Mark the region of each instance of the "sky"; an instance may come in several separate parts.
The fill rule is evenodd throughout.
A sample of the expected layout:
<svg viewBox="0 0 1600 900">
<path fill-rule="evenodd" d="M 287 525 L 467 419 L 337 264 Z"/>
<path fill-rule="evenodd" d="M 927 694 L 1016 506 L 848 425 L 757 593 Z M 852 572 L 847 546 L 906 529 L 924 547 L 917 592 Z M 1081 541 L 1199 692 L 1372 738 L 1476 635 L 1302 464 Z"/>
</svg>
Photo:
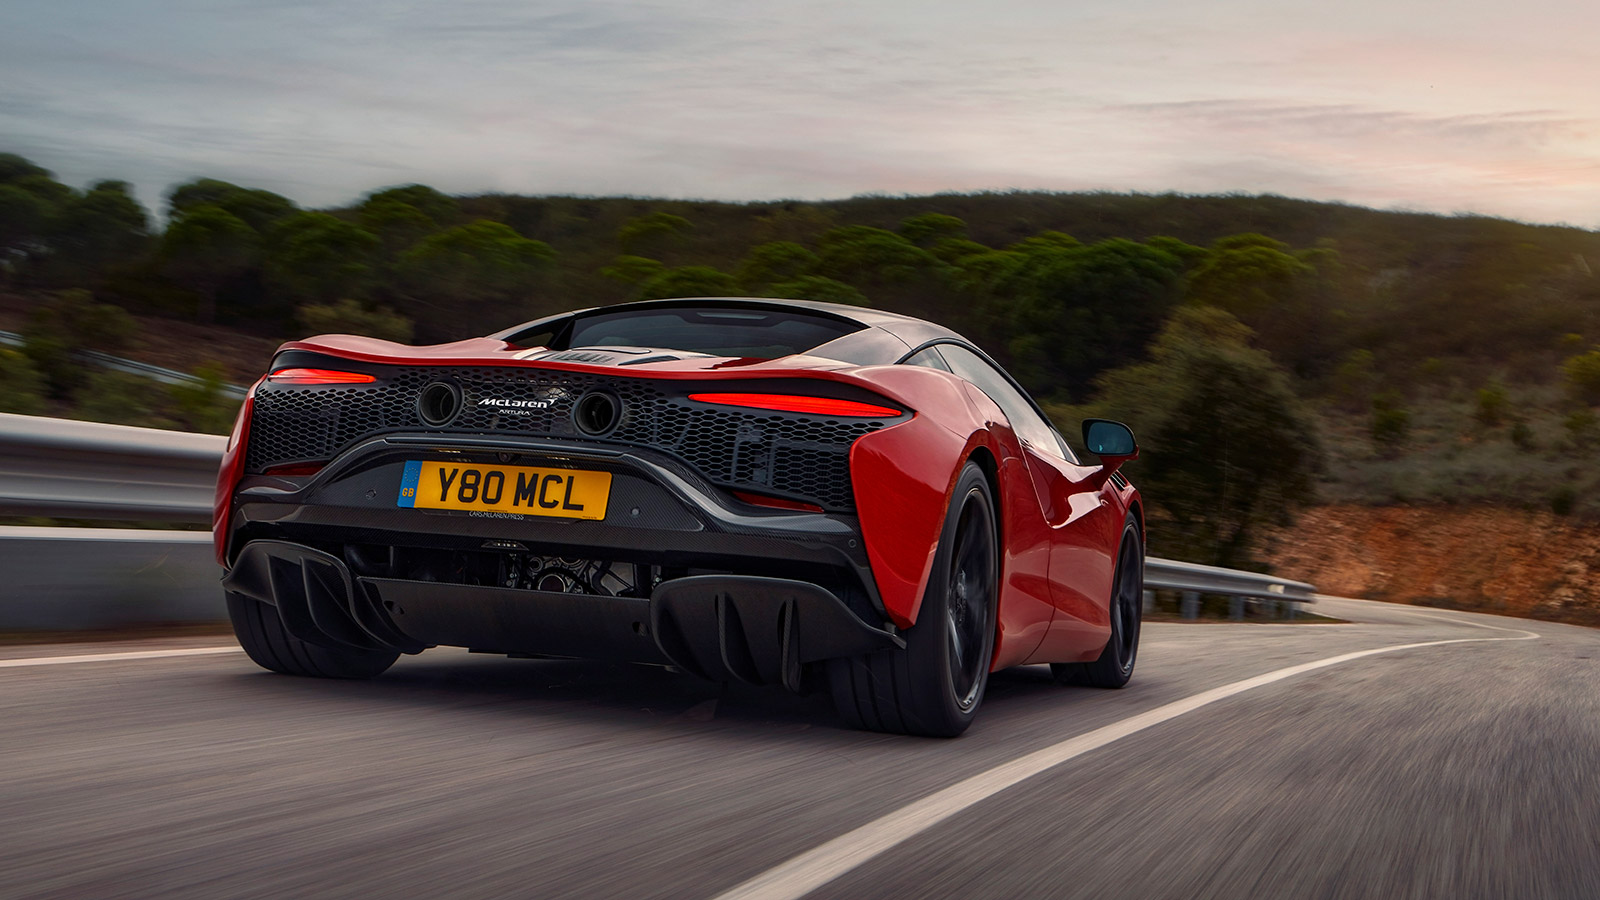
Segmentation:
<svg viewBox="0 0 1600 900">
<path fill-rule="evenodd" d="M 1017 189 L 1272 193 L 1395 209 L 1492 215 L 1600 229 L 1600 4 L 1592 0 L 1320 0 L 1072 0 L 960 3 L 921 0 L 744 2 L 572 0 L 255 0 L 6 0 L 0 7 L 0 152 L 18 152 L 76 185 L 107 177 L 129 180 L 154 210 L 172 186 L 203 175 L 276 191 L 310 207 L 346 204 L 379 187 L 420 181 L 451 193 L 614 194 L 741 200 Z"/>
</svg>

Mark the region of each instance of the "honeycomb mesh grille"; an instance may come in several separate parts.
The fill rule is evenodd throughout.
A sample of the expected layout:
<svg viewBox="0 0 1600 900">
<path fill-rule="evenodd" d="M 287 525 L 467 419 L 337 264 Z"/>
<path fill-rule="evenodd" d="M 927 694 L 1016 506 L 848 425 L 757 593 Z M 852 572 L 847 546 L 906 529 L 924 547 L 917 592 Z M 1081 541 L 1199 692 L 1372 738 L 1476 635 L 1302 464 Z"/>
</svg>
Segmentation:
<svg viewBox="0 0 1600 900">
<path fill-rule="evenodd" d="M 836 420 L 810 415 L 714 406 L 689 401 L 675 385 L 645 380 L 530 369 L 421 367 L 387 369 L 375 384 L 331 386 L 289 386 L 264 383 L 257 388 L 245 468 L 254 474 L 284 464 L 328 459 L 363 438 L 391 431 L 440 434 L 537 435 L 587 441 L 572 423 L 572 405 L 583 393 L 600 388 L 622 399 L 622 418 L 604 441 L 650 448 L 675 455 L 716 485 L 802 498 L 830 510 L 854 509 L 847 452 L 856 439 L 889 424 L 881 420 Z M 419 416 L 416 399 L 424 386 L 435 381 L 453 382 L 462 390 L 462 411 L 445 427 L 427 426 Z"/>
</svg>

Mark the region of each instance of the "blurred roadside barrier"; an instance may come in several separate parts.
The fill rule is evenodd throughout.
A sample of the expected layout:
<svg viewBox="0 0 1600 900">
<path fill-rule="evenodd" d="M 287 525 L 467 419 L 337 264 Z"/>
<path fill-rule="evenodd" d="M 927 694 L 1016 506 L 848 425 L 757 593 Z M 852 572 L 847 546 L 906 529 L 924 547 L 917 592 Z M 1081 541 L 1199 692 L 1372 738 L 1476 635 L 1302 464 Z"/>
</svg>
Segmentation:
<svg viewBox="0 0 1600 900">
<path fill-rule="evenodd" d="M 102 528 L 0 527 L 0 631 L 34 629 L 96 629 L 142 623 L 217 621 L 226 617 L 208 532 Z M 210 522 L 216 475 L 227 437 L 7 414 L 0 414 L 0 515 L 204 525 Z M 1151 557 L 1145 560 L 1145 588 L 1182 591 L 1186 611 L 1204 594 L 1232 596 L 1237 609 L 1247 599 L 1301 604 L 1316 599 L 1312 585 L 1272 576 Z"/>
</svg>

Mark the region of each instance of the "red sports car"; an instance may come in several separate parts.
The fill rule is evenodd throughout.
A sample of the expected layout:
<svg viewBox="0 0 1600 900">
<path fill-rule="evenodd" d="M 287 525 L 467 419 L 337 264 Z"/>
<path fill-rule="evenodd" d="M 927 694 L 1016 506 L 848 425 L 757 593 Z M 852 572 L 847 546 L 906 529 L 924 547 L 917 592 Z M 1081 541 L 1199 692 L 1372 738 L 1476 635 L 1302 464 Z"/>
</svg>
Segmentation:
<svg viewBox="0 0 1600 900">
<path fill-rule="evenodd" d="M 379 675 L 400 655 L 442 644 L 516 656 L 609 659 L 670 666 L 708 678 L 831 690 L 842 718 L 855 727 L 948 737 L 965 731 L 981 704 L 990 671 L 1048 661 L 1060 681 L 1120 688 L 1131 676 L 1139 637 L 1144 540 L 1141 498 L 1116 468 L 1138 454 L 1131 431 L 1114 421 L 1086 420 L 1083 440 L 1100 464 L 1083 465 L 1027 394 L 983 352 L 954 332 L 915 318 L 835 304 L 737 298 L 652 301 L 584 310 L 528 323 L 493 336 L 422 348 L 338 334 L 284 344 L 242 408 L 221 469 L 213 527 L 233 626 L 244 649 L 262 667 L 289 674 L 352 678 Z"/>
</svg>

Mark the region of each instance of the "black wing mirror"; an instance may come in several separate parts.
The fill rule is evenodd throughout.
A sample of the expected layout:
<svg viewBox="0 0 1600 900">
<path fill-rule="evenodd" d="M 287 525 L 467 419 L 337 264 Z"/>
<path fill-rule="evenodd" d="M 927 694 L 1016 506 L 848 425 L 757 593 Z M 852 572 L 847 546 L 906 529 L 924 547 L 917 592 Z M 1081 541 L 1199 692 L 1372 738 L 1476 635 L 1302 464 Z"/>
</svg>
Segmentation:
<svg viewBox="0 0 1600 900">
<path fill-rule="evenodd" d="M 1114 460 L 1119 464 L 1138 457 L 1138 446 L 1131 429 L 1123 423 L 1102 419 L 1085 419 L 1082 424 L 1083 439 L 1087 450 L 1109 464 Z"/>
<path fill-rule="evenodd" d="M 1083 439 L 1087 450 L 1101 459 L 1102 467 L 1091 477 L 1092 485 L 1096 490 L 1107 481 L 1115 471 L 1128 461 L 1138 458 L 1139 452 L 1136 440 L 1130 428 L 1123 423 L 1102 419 L 1085 419 L 1082 424 Z"/>
</svg>

